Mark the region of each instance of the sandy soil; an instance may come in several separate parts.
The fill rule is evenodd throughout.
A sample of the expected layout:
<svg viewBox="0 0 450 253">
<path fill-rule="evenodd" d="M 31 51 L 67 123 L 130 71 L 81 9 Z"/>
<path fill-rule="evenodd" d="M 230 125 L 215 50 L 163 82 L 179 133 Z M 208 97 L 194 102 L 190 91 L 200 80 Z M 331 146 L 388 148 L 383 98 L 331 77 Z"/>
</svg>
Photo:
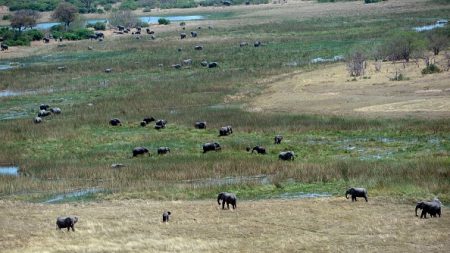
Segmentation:
<svg viewBox="0 0 450 253">
<path fill-rule="evenodd" d="M 169 201 L 165 202 L 138 200 L 107 201 L 98 203 L 57 204 L 53 205 L 0 201 L 0 247 L 2 252 L 196 252 L 401 252 L 446 252 L 450 247 L 450 217 L 445 207 L 441 218 L 421 219 L 414 216 L 414 204 L 399 204 L 378 199 L 369 199 L 369 202 L 359 201 L 354 203 L 342 197 L 334 198 L 295 200 L 240 201 L 235 211 L 219 209 L 217 203 L 212 199 L 208 201 Z M 55 219 L 61 215 L 75 215 L 79 217 L 75 232 L 60 231 L 56 230 Z M 162 213 L 165 209 L 172 212 L 171 220 L 168 225 L 161 222 Z"/>
<path fill-rule="evenodd" d="M 369 63 L 365 75 L 367 79 L 359 78 L 354 82 L 347 72 L 345 63 L 329 64 L 318 70 L 307 72 L 298 72 L 261 81 L 267 88 L 258 96 L 252 98 L 246 109 L 250 111 L 265 112 L 283 112 L 342 115 L 386 116 L 393 117 L 415 116 L 431 118 L 444 117 L 450 117 L 450 72 L 446 71 L 437 74 L 427 75 L 421 75 L 421 69 L 425 67 L 423 60 L 418 62 L 405 64 L 399 63 L 384 62 L 380 72 L 376 72 L 373 62 Z M 409 80 L 401 81 L 391 81 L 396 72 L 404 75 Z M 435 62 L 444 69 L 448 61 L 441 55 Z M 235 97 L 245 98 L 244 93 Z"/>
</svg>

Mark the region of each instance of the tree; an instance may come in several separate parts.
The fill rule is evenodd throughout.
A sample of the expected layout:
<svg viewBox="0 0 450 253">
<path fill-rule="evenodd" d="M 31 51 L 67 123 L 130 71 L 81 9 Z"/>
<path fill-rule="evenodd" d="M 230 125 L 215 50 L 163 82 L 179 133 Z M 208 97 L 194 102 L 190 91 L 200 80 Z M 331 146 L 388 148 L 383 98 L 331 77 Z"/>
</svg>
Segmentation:
<svg viewBox="0 0 450 253">
<path fill-rule="evenodd" d="M 110 24 L 114 26 L 118 26 L 119 25 L 127 27 L 135 27 L 139 22 L 139 20 L 131 11 L 127 10 L 120 10 L 110 14 L 109 20 Z"/>
<path fill-rule="evenodd" d="M 366 58 L 365 54 L 362 51 L 358 50 L 353 52 L 353 53 L 346 57 L 347 59 L 347 69 L 350 75 L 355 77 L 364 75 L 364 73 Z"/>
<path fill-rule="evenodd" d="M 87 10 L 90 10 L 93 2 L 95 1 L 93 0 L 79 0 L 83 5 L 84 3 L 84 7 L 85 6 Z"/>
<path fill-rule="evenodd" d="M 22 10 L 16 11 L 11 19 L 11 27 L 12 27 L 19 30 L 20 32 L 23 28 L 27 28 L 27 27 L 31 28 L 36 25 L 37 20 L 40 18 L 40 13 L 36 11 L 25 9 L 27 10 Z"/>
<path fill-rule="evenodd" d="M 394 35 L 382 46 L 381 51 L 388 59 L 394 61 L 400 60 L 404 60 L 408 63 L 411 58 L 421 55 L 425 47 L 426 42 L 420 34 L 413 32 L 399 32 Z"/>
<path fill-rule="evenodd" d="M 428 43 L 428 48 L 433 51 L 434 55 L 438 55 L 441 50 L 446 48 L 448 44 L 449 39 L 448 38 L 445 34 L 442 34 L 434 32 L 429 34 L 427 36 L 429 44 Z"/>
<path fill-rule="evenodd" d="M 76 18 L 78 14 L 78 10 L 75 6 L 71 4 L 66 2 L 61 2 L 57 7 L 53 13 L 51 17 L 62 22 L 65 24 L 66 29 L 69 27 L 70 23 L 74 21 Z"/>
</svg>

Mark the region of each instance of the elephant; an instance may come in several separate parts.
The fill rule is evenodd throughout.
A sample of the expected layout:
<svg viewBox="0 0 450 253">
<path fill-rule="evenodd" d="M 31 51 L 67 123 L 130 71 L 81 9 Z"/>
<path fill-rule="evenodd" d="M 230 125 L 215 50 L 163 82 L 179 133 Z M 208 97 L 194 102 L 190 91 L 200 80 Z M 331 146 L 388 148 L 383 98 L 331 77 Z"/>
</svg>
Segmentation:
<svg viewBox="0 0 450 253">
<path fill-rule="evenodd" d="M 106 73 L 111 73 L 112 71 L 112 69 L 110 68 L 108 68 L 103 71 Z"/>
<path fill-rule="evenodd" d="M 242 47 L 248 46 L 248 42 L 243 41 L 242 43 L 241 41 L 239 46 Z"/>
<path fill-rule="evenodd" d="M 429 213 L 431 217 L 437 217 L 436 214 L 440 216 L 438 217 L 441 217 L 441 209 L 442 203 L 436 198 L 431 201 L 425 201 L 417 202 L 417 204 L 415 210 L 415 215 L 418 216 L 417 213 L 417 209 L 421 209 L 422 211 L 420 218 L 425 218 L 426 220 L 426 214 Z"/>
<path fill-rule="evenodd" d="M 187 60 L 183 60 L 183 65 L 192 65 L 192 61 L 193 63 L 192 59 L 185 59 Z"/>
<path fill-rule="evenodd" d="M 141 121 L 140 124 L 140 126 L 144 127 L 148 124 L 144 121 Z"/>
<path fill-rule="evenodd" d="M 147 35 L 148 34 L 153 34 L 156 33 L 148 28 L 146 28 Z"/>
<path fill-rule="evenodd" d="M 104 38 L 104 33 L 100 32 L 95 32 L 95 36 L 98 38 Z"/>
<path fill-rule="evenodd" d="M 259 41 L 255 41 L 254 43 L 254 47 L 258 47 L 261 46 L 262 43 Z"/>
<path fill-rule="evenodd" d="M 209 63 L 208 64 L 208 68 L 213 68 L 218 67 L 218 63 L 216 62 L 211 62 Z"/>
<path fill-rule="evenodd" d="M 74 216 L 72 217 L 68 216 L 70 217 L 58 217 L 56 222 L 57 228 L 58 229 L 67 228 L 67 229 L 69 232 L 71 227 L 73 232 L 74 230 L 75 232 L 74 228 L 75 223 L 79 222 L 78 221 L 78 217 Z"/>
<path fill-rule="evenodd" d="M 200 66 L 207 67 L 208 65 L 208 61 L 204 60 L 200 63 L 202 65 Z"/>
<path fill-rule="evenodd" d="M 122 125 L 120 119 L 116 118 L 114 118 L 109 121 L 110 125 L 115 126 L 120 126 Z"/>
<path fill-rule="evenodd" d="M 170 154 L 170 148 L 166 147 L 160 147 L 157 149 L 157 153 L 160 154 L 167 154 L 169 152 Z"/>
<path fill-rule="evenodd" d="M 34 123 L 37 124 L 42 123 L 42 118 L 40 117 L 35 117 L 33 120 Z"/>
<path fill-rule="evenodd" d="M 232 128 L 231 126 L 224 126 L 226 127 L 221 127 L 219 130 L 219 136 L 225 136 L 229 135 L 233 133 Z"/>
<path fill-rule="evenodd" d="M 366 201 L 366 202 L 368 201 L 367 194 L 367 190 L 364 188 L 354 188 L 352 187 L 347 190 L 345 195 L 348 200 L 348 195 L 350 194 L 352 198 L 352 202 L 355 201 L 357 201 L 357 197 L 363 197 Z"/>
<path fill-rule="evenodd" d="M 120 30 L 118 31 L 124 31 L 125 29 L 125 27 L 120 25 L 119 25 L 116 27 Z"/>
<path fill-rule="evenodd" d="M 147 124 L 148 124 L 153 121 L 155 121 L 155 118 L 151 117 L 146 117 L 142 120 Z"/>
<path fill-rule="evenodd" d="M 40 110 L 47 110 L 51 107 L 47 104 L 41 104 L 39 107 Z"/>
<path fill-rule="evenodd" d="M 7 49 L 9 48 L 8 45 L 2 43 L 1 46 L 1 51 L 9 50 Z"/>
<path fill-rule="evenodd" d="M 284 152 L 280 152 L 278 158 L 279 156 L 279 160 L 294 160 L 295 155 L 293 151 L 282 151 Z"/>
<path fill-rule="evenodd" d="M 250 149 L 252 154 L 255 150 L 258 154 L 266 154 L 266 149 L 264 147 L 260 146 L 256 146 L 252 149 L 249 147 L 247 147 L 247 151 L 250 151 Z"/>
<path fill-rule="evenodd" d="M 216 143 L 207 143 L 203 144 L 203 153 L 205 153 L 209 151 L 217 151 L 221 150 L 221 147 L 219 143 L 215 142 Z"/>
<path fill-rule="evenodd" d="M 185 39 L 186 37 L 186 33 L 180 33 L 180 39 Z"/>
<path fill-rule="evenodd" d="M 226 1 L 221 2 L 223 3 L 223 5 L 227 6 L 231 6 L 232 2 L 231 4 L 231 1 L 226 0 Z"/>
<path fill-rule="evenodd" d="M 155 124 L 156 126 L 160 126 L 161 128 L 165 128 L 166 124 L 167 124 L 167 120 L 161 119 L 160 119 L 156 121 Z"/>
<path fill-rule="evenodd" d="M 52 114 L 50 113 L 52 112 L 45 110 L 40 110 L 38 113 L 38 117 L 46 117 Z"/>
<path fill-rule="evenodd" d="M 176 69 L 181 69 L 182 66 L 179 64 L 173 64 L 172 67 Z"/>
<path fill-rule="evenodd" d="M 196 122 L 195 123 L 195 128 L 200 129 L 206 129 L 207 124 L 206 121 L 198 121 Z"/>
<path fill-rule="evenodd" d="M 55 114 L 61 114 L 61 112 L 62 112 L 60 108 L 56 107 L 55 108 L 51 108 L 50 111 L 51 112 Z"/>
<path fill-rule="evenodd" d="M 197 37 L 198 33 L 197 35 L 197 32 L 193 31 L 189 32 L 192 34 L 190 35 L 194 38 Z"/>
<path fill-rule="evenodd" d="M 279 135 L 276 135 L 274 138 L 274 144 L 280 144 L 283 139 L 283 136 Z"/>
<path fill-rule="evenodd" d="M 137 147 L 135 148 L 134 148 L 132 152 L 133 152 L 133 157 L 136 157 L 138 155 L 145 154 L 149 154 L 150 156 L 149 151 L 147 148 L 143 147 Z"/>
<path fill-rule="evenodd" d="M 237 206 L 236 205 L 237 199 L 235 194 L 226 192 L 222 192 L 218 194 L 217 201 L 220 206 L 220 200 L 222 200 L 222 209 L 225 209 L 225 202 L 227 205 L 228 210 L 231 203 L 233 209 L 236 209 Z"/>
<path fill-rule="evenodd" d="M 163 222 L 169 222 L 169 220 L 171 213 L 170 211 L 166 211 L 164 212 L 163 213 Z"/>
<path fill-rule="evenodd" d="M 203 46 L 201 45 L 197 45 L 193 47 L 195 48 L 193 49 L 198 50 L 203 50 Z"/>
</svg>

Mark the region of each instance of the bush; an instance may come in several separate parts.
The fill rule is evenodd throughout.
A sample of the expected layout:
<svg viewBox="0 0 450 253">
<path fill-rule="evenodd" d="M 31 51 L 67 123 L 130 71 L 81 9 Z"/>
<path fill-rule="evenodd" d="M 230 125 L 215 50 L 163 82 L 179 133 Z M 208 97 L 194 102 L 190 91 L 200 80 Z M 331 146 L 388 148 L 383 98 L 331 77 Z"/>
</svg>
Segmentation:
<svg viewBox="0 0 450 253">
<path fill-rule="evenodd" d="M 30 40 L 34 41 L 38 41 L 43 39 L 44 37 L 44 33 L 41 31 L 36 29 L 32 29 L 25 32 L 24 31 L 24 36 L 27 36 Z"/>
<path fill-rule="evenodd" d="M 99 8 L 99 9 L 96 10 L 97 13 L 102 14 L 106 12 L 104 10 Z"/>
<path fill-rule="evenodd" d="M 429 64 L 427 67 L 422 70 L 422 74 L 430 74 L 437 73 L 441 72 L 441 71 L 438 66 L 437 66 L 434 64 Z"/>
<path fill-rule="evenodd" d="M 77 29 L 70 31 L 64 32 L 66 31 L 53 31 L 52 33 L 53 37 L 57 38 L 62 37 L 63 39 L 70 40 L 76 40 L 89 39 L 91 35 L 95 34 L 93 32 L 92 30 L 86 29 L 82 28 L 84 29 Z"/>
<path fill-rule="evenodd" d="M 8 20 L 12 17 L 9 15 L 4 15 L 2 18 L 2 20 Z"/>
<path fill-rule="evenodd" d="M 159 24 L 162 25 L 166 25 L 170 24 L 170 20 L 169 20 L 165 18 L 159 18 L 158 21 Z"/>
<path fill-rule="evenodd" d="M 364 0 L 364 1 L 366 4 L 371 3 L 375 3 L 383 1 L 386 1 L 384 0 Z"/>
<path fill-rule="evenodd" d="M 89 23 L 85 26 L 88 28 L 94 28 L 96 30 L 106 30 L 106 24 L 103 22 L 97 22 L 93 24 L 91 23 Z"/>
<path fill-rule="evenodd" d="M 144 14 L 146 12 L 151 12 L 151 8 L 149 7 L 145 7 L 143 10 Z"/>
</svg>

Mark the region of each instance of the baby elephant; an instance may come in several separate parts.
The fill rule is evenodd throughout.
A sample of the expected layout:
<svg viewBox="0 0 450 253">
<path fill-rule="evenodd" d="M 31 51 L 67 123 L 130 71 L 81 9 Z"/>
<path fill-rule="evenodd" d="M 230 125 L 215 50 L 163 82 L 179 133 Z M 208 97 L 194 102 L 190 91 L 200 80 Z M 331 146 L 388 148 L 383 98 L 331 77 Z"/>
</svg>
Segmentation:
<svg viewBox="0 0 450 253">
<path fill-rule="evenodd" d="M 165 211 L 163 214 L 163 222 L 169 222 L 169 220 L 171 213 L 170 211 Z"/>
<path fill-rule="evenodd" d="M 345 195 L 348 200 L 348 195 L 350 194 L 352 198 L 352 202 L 355 201 L 357 201 L 356 197 L 361 197 L 365 198 L 366 202 L 368 201 L 367 194 L 367 190 L 364 188 L 351 188 L 347 190 Z"/>
<path fill-rule="evenodd" d="M 58 229 L 67 228 L 67 229 L 69 232 L 71 227 L 73 232 L 74 230 L 75 232 L 74 227 L 75 223 L 77 223 L 78 219 L 75 215 L 74 217 L 58 217 L 56 222 L 57 228 Z"/>
<path fill-rule="evenodd" d="M 441 208 L 442 204 L 436 197 L 433 201 L 427 202 L 429 201 L 424 201 L 418 202 L 416 206 L 415 211 L 416 216 L 418 216 L 417 213 L 417 209 L 421 209 L 422 211 L 420 218 L 425 218 L 426 220 L 426 216 L 427 212 L 432 217 L 436 217 L 436 214 L 440 216 L 439 217 L 441 216 Z"/>
<path fill-rule="evenodd" d="M 157 153 L 160 154 L 165 154 L 170 153 L 170 148 L 166 147 L 160 147 L 157 149 Z"/>
<path fill-rule="evenodd" d="M 217 200 L 219 205 L 221 204 L 220 201 L 221 199 L 222 201 L 222 209 L 225 209 L 225 202 L 227 205 L 228 210 L 231 203 L 233 209 L 236 209 L 236 205 L 237 199 L 235 194 L 226 192 L 222 192 L 218 194 L 218 196 Z"/>
</svg>

